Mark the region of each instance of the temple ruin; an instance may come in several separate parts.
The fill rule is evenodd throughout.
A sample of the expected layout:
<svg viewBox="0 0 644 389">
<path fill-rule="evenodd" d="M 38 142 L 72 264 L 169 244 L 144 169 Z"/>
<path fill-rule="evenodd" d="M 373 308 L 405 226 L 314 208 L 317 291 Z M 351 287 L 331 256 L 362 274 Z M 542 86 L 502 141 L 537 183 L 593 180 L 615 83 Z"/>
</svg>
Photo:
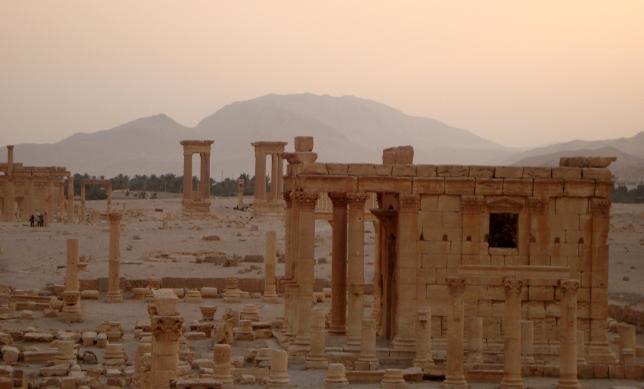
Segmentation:
<svg viewBox="0 0 644 389">
<path fill-rule="evenodd" d="M 186 215 L 204 215 L 209 214 L 211 202 L 210 199 L 210 163 L 211 147 L 214 142 L 213 140 L 184 140 L 179 143 L 183 146 L 184 163 L 183 174 L 183 213 Z M 194 154 L 198 154 L 200 158 L 200 174 L 198 190 L 193 187 L 192 158 Z"/>
<path fill-rule="evenodd" d="M 276 142 L 260 141 L 252 143 L 255 153 L 255 182 L 253 206 L 253 210 L 258 214 L 282 214 L 284 209 L 284 204 L 282 199 L 283 187 L 283 160 L 282 156 L 287 142 Z M 266 164 L 267 156 L 271 157 L 270 191 L 266 191 Z"/>
</svg>

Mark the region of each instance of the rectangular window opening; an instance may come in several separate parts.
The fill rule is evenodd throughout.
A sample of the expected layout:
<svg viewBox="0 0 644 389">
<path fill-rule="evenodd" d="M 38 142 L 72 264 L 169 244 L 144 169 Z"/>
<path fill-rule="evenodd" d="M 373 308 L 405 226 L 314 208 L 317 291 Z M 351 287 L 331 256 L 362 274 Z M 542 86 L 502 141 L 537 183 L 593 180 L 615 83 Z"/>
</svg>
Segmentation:
<svg viewBox="0 0 644 389">
<path fill-rule="evenodd" d="M 490 248 L 518 248 L 518 214 L 514 213 L 491 213 L 490 216 L 488 244 Z"/>
</svg>

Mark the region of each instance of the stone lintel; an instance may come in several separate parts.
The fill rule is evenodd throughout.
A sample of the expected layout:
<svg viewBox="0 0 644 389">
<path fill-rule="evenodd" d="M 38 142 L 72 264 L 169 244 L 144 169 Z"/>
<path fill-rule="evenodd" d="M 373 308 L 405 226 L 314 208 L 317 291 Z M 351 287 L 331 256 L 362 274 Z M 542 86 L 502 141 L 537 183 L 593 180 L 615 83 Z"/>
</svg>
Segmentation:
<svg viewBox="0 0 644 389">
<path fill-rule="evenodd" d="M 516 277 L 517 279 L 530 280 L 553 280 L 568 279 L 570 276 L 570 269 L 566 266 L 544 266 L 522 265 L 488 266 L 490 265 L 462 265 L 457 269 L 457 274 L 467 279 L 492 278 Z"/>
</svg>

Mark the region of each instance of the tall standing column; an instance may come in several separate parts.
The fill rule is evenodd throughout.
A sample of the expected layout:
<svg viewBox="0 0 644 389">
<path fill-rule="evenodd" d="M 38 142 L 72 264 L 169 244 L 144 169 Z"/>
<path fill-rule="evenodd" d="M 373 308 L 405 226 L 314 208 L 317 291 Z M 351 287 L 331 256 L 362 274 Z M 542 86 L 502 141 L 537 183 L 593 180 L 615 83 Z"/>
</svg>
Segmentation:
<svg viewBox="0 0 644 389">
<path fill-rule="evenodd" d="M 65 281 L 65 289 L 63 293 L 63 300 L 62 317 L 64 321 L 71 322 L 81 321 L 80 291 L 79 290 L 79 271 L 78 267 L 79 259 L 79 239 L 67 239 L 67 255 Z"/>
<path fill-rule="evenodd" d="M 54 191 L 52 178 L 48 176 L 47 183 L 47 191 L 46 206 L 46 210 L 45 225 L 48 226 L 53 220 L 53 209 Z"/>
<path fill-rule="evenodd" d="M 283 193 L 284 188 L 284 184 L 283 182 L 284 178 L 283 176 L 284 172 L 283 163 L 283 159 L 281 155 L 279 154 L 274 154 L 276 155 L 277 163 L 277 168 L 276 177 L 275 175 L 277 182 L 277 192 L 276 199 L 279 200 L 281 195 L 281 193 Z"/>
<path fill-rule="evenodd" d="M 123 301 L 123 296 L 120 287 L 120 225 L 122 214 L 114 212 L 109 214 L 110 225 L 109 268 L 108 283 L 107 302 L 113 302 L 115 303 Z"/>
<path fill-rule="evenodd" d="M 67 219 L 65 216 L 65 204 L 66 204 L 64 191 L 65 193 L 65 187 L 63 182 L 59 182 L 57 183 L 58 191 L 58 198 L 57 213 L 60 217 L 61 222 L 62 221 L 66 221 L 64 222 L 67 223 Z"/>
<path fill-rule="evenodd" d="M 447 282 L 449 297 L 448 305 L 447 346 L 446 378 L 442 386 L 447 389 L 463 389 L 468 387 L 464 374 L 464 299 L 465 279 L 454 277 L 448 277 Z"/>
<path fill-rule="evenodd" d="M 266 154 L 256 148 L 255 151 L 255 194 L 254 198 L 256 203 L 261 202 L 265 200 L 266 184 L 265 186 L 266 168 Z"/>
<path fill-rule="evenodd" d="M 294 192 L 283 193 L 286 204 L 285 237 L 285 253 L 286 257 L 285 268 L 285 275 L 282 281 L 285 293 L 285 317 L 288 323 L 287 334 L 293 337 L 297 332 L 298 327 L 297 314 L 297 292 L 298 288 L 297 283 L 297 260 L 299 243 L 298 238 L 299 226 L 299 208 L 298 203 L 295 199 Z"/>
<path fill-rule="evenodd" d="M 108 214 L 111 213 L 112 207 L 112 186 L 111 182 L 110 182 L 106 184 L 107 202 L 107 212 Z"/>
<path fill-rule="evenodd" d="M 210 153 L 201 153 L 201 159 L 200 182 L 200 197 L 202 200 L 206 200 L 209 198 L 210 190 Z"/>
<path fill-rule="evenodd" d="M 332 267 L 331 282 L 332 286 L 331 305 L 331 321 L 329 330 L 331 333 L 342 334 L 346 331 L 346 307 L 347 292 L 346 287 L 347 279 L 347 203 L 348 201 L 346 193 L 328 193 L 333 205 L 332 240 Z"/>
<path fill-rule="evenodd" d="M 153 291 L 154 301 L 153 312 L 151 316 L 151 329 L 153 337 L 152 345 L 151 366 L 151 387 L 163 389 L 170 388 L 170 381 L 176 378 L 179 358 L 179 339 L 181 335 L 181 331 L 183 319 L 176 309 L 177 298 L 173 290 L 169 289 L 159 289 Z"/>
<path fill-rule="evenodd" d="M 395 270 L 397 282 L 396 319 L 396 335 L 393 342 L 394 349 L 401 350 L 414 351 L 416 335 L 415 330 L 416 315 L 418 311 L 417 303 L 418 285 L 417 277 L 418 273 L 418 253 L 417 249 L 418 231 L 418 215 L 419 197 L 415 195 L 401 194 L 399 198 L 399 207 L 397 240 L 398 244 L 397 248 L 398 256 Z"/>
<path fill-rule="evenodd" d="M 238 199 L 237 208 L 241 210 L 244 208 L 244 198 L 245 182 L 243 178 L 239 178 L 238 181 Z"/>
<path fill-rule="evenodd" d="M 347 256 L 347 270 L 349 286 L 348 295 L 347 340 L 344 350 L 355 352 L 360 350 L 363 313 L 364 275 L 364 208 L 367 197 L 365 193 L 352 193 L 347 195 L 348 201 L 348 233 Z"/>
<path fill-rule="evenodd" d="M 523 389 L 523 385 L 521 373 L 521 292 L 524 281 L 514 278 L 509 277 L 504 279 L 505 298 L 505 306 L 503 323 L 504 333 L 504 374 L 501 382 L 500 387 L 506 389 Z"/>
<path fill-rule="evenodd" d="M 192 154 L 188 152 L 184 152 L 184 158 L 183 181 L 183 200 L 188 201 L 192 199 Z"/>
<path fill-rule="evenodd" d="M 295 193 L 299 216 L 297 229 L 298 239 L 296 262 L 298 292 L 297 303 L 297 331 L 294 346 L 304 352 L 308 352 L 310 344 L 310 327 L 314 281 L 314 252 L 315 230 L 315 205 L 318 197 L 317 193 L 302 192 Z"/>
<path fill-rule="evenodd" d="M 74 184 L 73 177 L 70 173 L 67 178 L 67 218 L 70 223 L 72 223 L 74 219 Z"/>
<path fill-rule="evenodd" d="M 572 279 L 562 280 L 560 285 L 562 294 L 560 313 L 560 376 L 557 388 L 562 389 L 576 389 L 580 388 L 577 376 L 577 297 L 579 285 L 579 281 Z"/>
<path fill-rule="evenodd" d="M 279 200 L 279 178 L 278 167 L 278 157 L 276 153 L 272 153 L 271 156 L 271 201 L 275 202 Z"/>
<path fill-rule="evenodd" d="M 86 208 L 85 210 L 86 185 L 82 182 L 81 181 L 80 188 L 80 194 L 81 208 L 80 213 L 81 211 L 80 217 L 80 221 L 81 223 L 85 223 L 86 219 L 86 214 L 85 216 Z"/>
<path fill-rule="evenodd" d="M 266 248 L 264 260 L 265 264 L 265 275 L 264 294 L 263 299 L 267 302 L 277 302 L 278 298 L 276 288 L 275 269 L 276 271 L 276 233 L 273 229 L 266 232 Z"/>
</svg>

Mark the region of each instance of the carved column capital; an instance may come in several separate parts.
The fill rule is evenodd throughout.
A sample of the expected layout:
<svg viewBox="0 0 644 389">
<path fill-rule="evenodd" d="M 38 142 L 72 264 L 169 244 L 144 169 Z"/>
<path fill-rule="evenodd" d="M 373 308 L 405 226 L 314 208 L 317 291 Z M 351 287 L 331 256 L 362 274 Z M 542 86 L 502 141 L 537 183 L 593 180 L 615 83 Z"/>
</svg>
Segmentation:
<svg viewBox="0 0 644 389">
<path fill-rule="evenodd" d="M 509 297 L 513 295 L 520 295 L 524 282 L 525 281 L 512 277 L 507 277 L 503 279 L 503 284 L 505 292 L 506 297 Z"/>
<path fill-rule="evenodd" d="M 414 213 L 418 211 L 420 200 L 419 196 L 414 194 L 399 194 L 399 212 L 405 212 Z"/>
<path fill-rule="evenodd" d="M 179 340 L 183 323 L 183 318 L 179 315 L 175 315 L 173 316 L 153 316 L 151 320 L 151 329 L 155 340 L 166 342 L 174 342 Z"/>
<path fill-rule="evenodd" d="M 565 294 L 563 295 L 570 293 L 577 293 L 577 291 L 579 287 L 579 281 L 574 279 L 563 279 L 565 280 L 560 280 L 559 287 L 560 285 L 561 291 Z"/>
<path fill-rule="evenodd" d="M 466 283 L 464 278 L 456 277 L 447 277 L 447 284 L 450 295 L 453 295 L 462 294 L 464 291 Z"/>
<path fill-rule="evenodd" d="M 598 198 L 590 199 L 590 211 L 593 216 L 609 216 L 611 204 L 610 200 Z"/>
<path fill-rule="evenodd" d="M 118 223 L 120 222 L 122 218 L 122 214 L 118 212 L 110 212 L 109 215 L 109 219 L 111 223 Z"/>
<path fill-rule="evenodd" d="M 333 205 L 333 207 L 338 207 L 343 208 L 347 206 L 349 200 L 347 194 L 343 192 L 329 192 L 328 195 Z"/>
<path fill-rule="evenodd" d="M 317 193 L 309 192 L 294 192 L 294 198 L 299 207 L 310 210 L 314 210 L 317 202 L 318 197 L 319 197 Z"/>
<path fill-rule="evenodd" d="M 356 209 L 364 209 L 365 203 L 368 197 L 369 196 L 365 193 L 348 193 L 347 196 L 349 208 Z"/>
</svg>

